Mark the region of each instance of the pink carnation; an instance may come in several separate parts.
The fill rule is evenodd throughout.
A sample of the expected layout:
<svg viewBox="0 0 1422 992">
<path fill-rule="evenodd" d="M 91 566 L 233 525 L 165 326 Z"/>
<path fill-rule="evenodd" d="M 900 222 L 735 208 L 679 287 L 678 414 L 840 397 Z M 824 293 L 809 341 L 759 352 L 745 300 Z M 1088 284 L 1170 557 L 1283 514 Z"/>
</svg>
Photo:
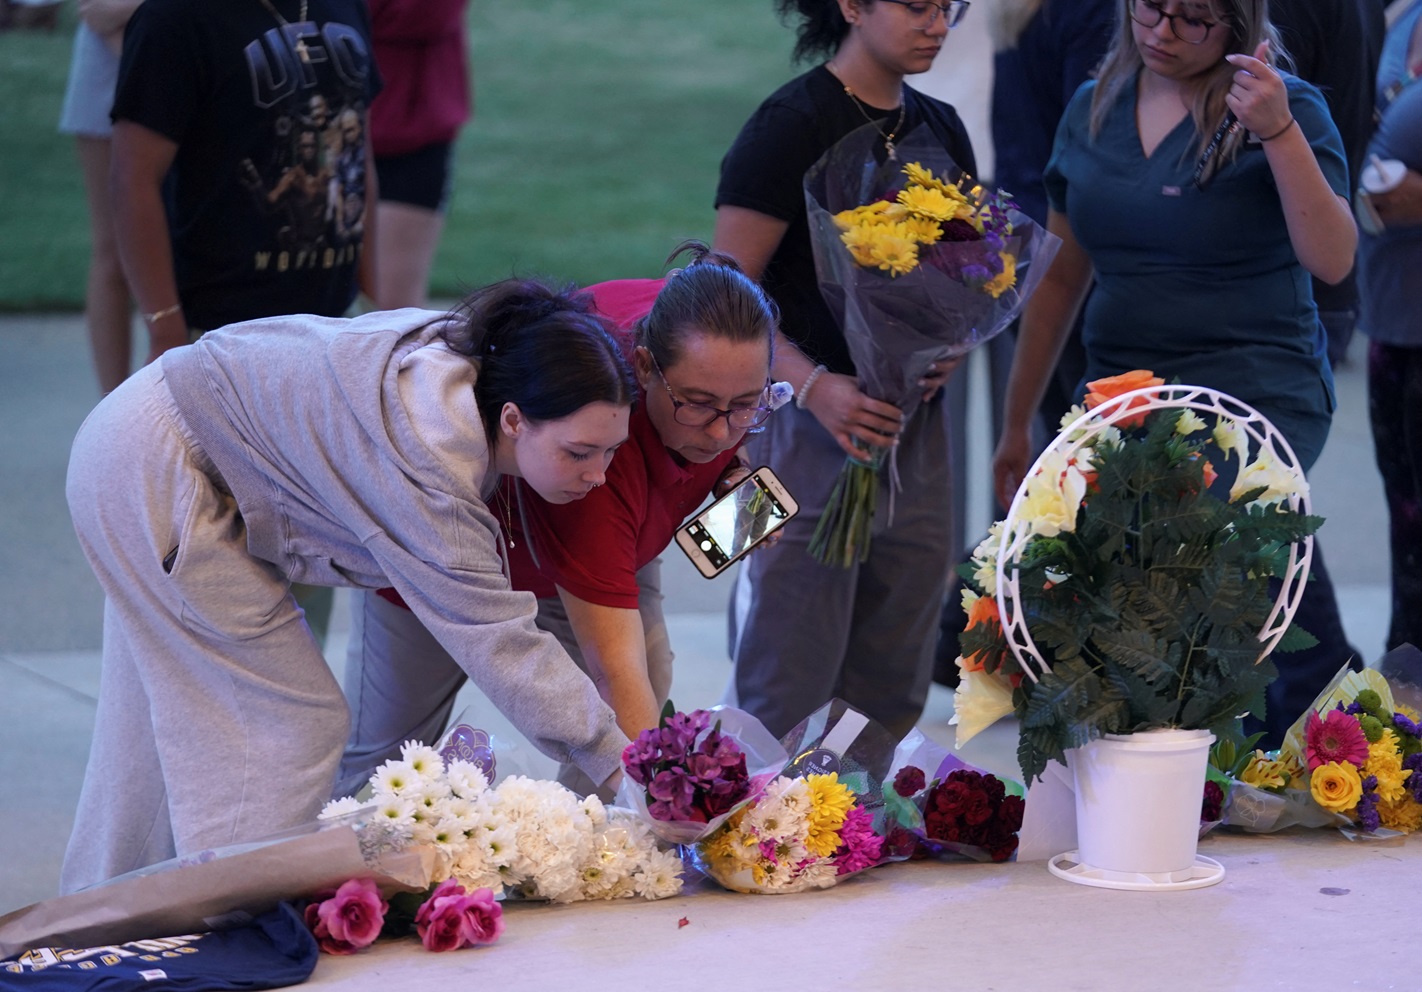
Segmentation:
<svg viewBox="0 0 1422 992">
<path fill-rule="evenodd" d="M 1363 765 L 1368 757 L 1368 743 L 1357 720 L 1340 709 L 1334 709 L 1321 719 L 1316 712 L 1309 712 L 1305 727 L 1305 756 L 1309 772 L 1330 762 L 1347 763 L 1357 766 Z"/>
<path fill-rule="evenodd" d="M 389 904 L 381 899 L 375 883 L 368 879 L 353 879 L 343 883 L 336 891 L 323 893 L 305 909 L 304 918 L 306 924 L 316 938 L 321 951 L 333 954 L 350 954 L 371 944 L 380 934 Z"/>
<path fill-rule="evenodd" d="M 420 908 L 415 919 L 417 931 L 425 947 L 431 951 L 445 951 L 491 943 L 498 939 L 504 928 L 501 908 L 490 889 L 482 888 L 468 894 L 455 879 L 446 879 Z"/>
<path fill-rule="evenodd" d="M 833 859 L 839 875 L 849 874 L 878 864 L 882 858 L 883 839 L 872 830 L 873 815 L 863 807 L 856 805 L 847 815 L 841 830 L 841 846 Z"/>
</svg>

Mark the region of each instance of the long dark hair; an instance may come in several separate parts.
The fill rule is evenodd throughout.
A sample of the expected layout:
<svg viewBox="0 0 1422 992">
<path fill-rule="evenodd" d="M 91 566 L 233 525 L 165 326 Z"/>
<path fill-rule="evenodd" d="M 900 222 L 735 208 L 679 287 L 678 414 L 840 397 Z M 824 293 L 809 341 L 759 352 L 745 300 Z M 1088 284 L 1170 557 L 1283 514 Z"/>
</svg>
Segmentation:
<svg viewBox="0 0 1422 992">
<path fill-rule="evenodd" d="M 796 18 L 796 43 L 792 58 L 798 62 L 819 60 L 833 56 L 850 30 L 850 25 L 842 15 L 836 0 L 776 0 L 776 11 L 782 21 L 787 23 Z M 873 0 L 857 0 L 861 3 L 869 3 Z"/>
<path fill-rule="evenodd" d="M 1132 0 L 1120 0 L 1116 36 L 1100 67 L 1091 106 L 1089 132 L 1094 141 L 1125 87 L 1134 84 L 1144 62 L 1134 42 L 1130 12 Z M 1252 54 L 1262 40 L 1269 40 L 1272 59 L 1276 66 L 1289 67 L 1291 61 L 1268 15 L 1267 0 L 1209 0 L 1213 12 L 1219 19 L 1219 29 L 1229 31 L 1226 53 Z M 1194 155 L 1204 153 L 1226 112 L 1225 97 L 1236 71 L 1230 63 L 1222 61 L 1212 69 L 1195 92 L 1190 112 L 1196 133 Z M 1241 130 L 1226 136 L 1208 166 L 1207 177 L 1235 158 L 1246 137 Z"/>
<path fill-rule="evenodd" d="M 539 422 L 561 419 L 596 401 L 630 406 L 637 394 L 636 380 L 627 361 L 589 300 L 572 287 L 557 290 L 536 279 L 510 279 L 478 289 L 463 300 L 442 335 L 453 351 L 480 360 L 480 369 L 473 392 L 487 434 L 494 438 L 499 415 L 505 403 L 515 403 L 526 418 Z"/>
<path fill-rule="evenodd" d="M 667 260 L 668 266 L 683 254 L 690 255 L 691 261 L 677 273 L 668 278 L 648 314 L 637 323 L 637 342 L 648 349 L 664 371 L 674 366 L 681 356 L 682 344 L 688 334 L 706 334 L 736 342 L 765 342 L 773 359 L 774 338 L 778 322 L 778 309 L 761 287 L 744 273 L 733 257 L 712 250 L 702 242 L 690 240 L 680 244 Z"/>
</svg>

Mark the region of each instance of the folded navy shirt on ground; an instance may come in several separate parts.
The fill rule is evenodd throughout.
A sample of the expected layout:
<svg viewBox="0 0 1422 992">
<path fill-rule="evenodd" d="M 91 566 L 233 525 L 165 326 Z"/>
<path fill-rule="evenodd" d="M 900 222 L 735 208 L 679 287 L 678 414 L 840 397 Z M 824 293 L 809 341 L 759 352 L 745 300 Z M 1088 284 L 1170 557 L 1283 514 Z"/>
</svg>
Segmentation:
<svg viewBox="0 0 1422 992">
<path fill-rule="evenodd" d="M 54 990 L 108 992 L 128 990 L 250 990 L 279 988 L 304 982 L 313 971 L 319 954 L 317 943 L 293 908 L 285 904 L 244 926 L 210 933 L 134 941 L 117 945 L 81 949 L 39 948 L 0 963 L 0 990 Z"/>
</svg>

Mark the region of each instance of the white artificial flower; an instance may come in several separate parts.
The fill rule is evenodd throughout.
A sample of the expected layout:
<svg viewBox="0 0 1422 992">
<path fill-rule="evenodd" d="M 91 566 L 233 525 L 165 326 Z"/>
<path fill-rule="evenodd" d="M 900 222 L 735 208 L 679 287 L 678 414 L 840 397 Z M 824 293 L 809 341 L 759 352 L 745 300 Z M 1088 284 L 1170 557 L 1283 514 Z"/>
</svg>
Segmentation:
<svg viewBox="0 0 1422 992">
<path fill-rule="evenodd" d="M 1273 457 L 1267 449 L 1261 449 L 1257 457 L 1241 470 L 1230 491 L 1230 499 L 1235 500 L 1245 492 L 1262 487 L 1266 490 L 1256 500 L 1260 505 L 1269 506 L 1295 495 L 1306 496 L 1309 491 L 1309 484 L 1301 474 L 1284 466 Z"/>
<path fill-rule="evenodd" d="M 1185 437 L 1205 429 L 1207 425 L 1193 410 L 1187 408 L 1182 413 L 1177 421 L 1175 429 L 1176 434 Z"/>
<path fill-rule="evenodd" d="M 1064 430 L 1070 426 L 1077 420 L 1084 416 L 1087 412 L 1084 406 L 1078 404 L 1071 407 L 1063 415 L 1059 423 L 1059 430 Z"/>
<path fill-rule="evenodd" d="M 1221 416 L 1216 423 L 1212 436 L 1216 444 L 1222 451 L 1226 460 L 1233 454 L 1243 466 L 1248 456 L 1249 446 L 1248 435 L 1242 424 L 1230 417 Z"/>
<path fill-rule="evenodd" d="M 1001 675 L 964 669 L 962 657 L 959 657 L 959 684 L 954 691 L 954 712 L 949 722 L 957 727 L 956 746 L 961 747 L 970 739 L 1002 718 L 1013 714 L 1012 690 L 1009 681 Z"/>
<path fill-rule="evenodd" d="M 1026 521 L 1033 536 L 1052 537 L 1075 529 L 1077 513 L 1086 490 L 1085 478 L 1080 470 L 1067 462 L 1062 452 L 1048 451 L 1038 471 L 1027 483 L 1026 499 L 1019 512 L 1019 516 Z"/>
<path fill-rule="evenodd" d="M 974 567 L 973 579 L 982 590 L 993 590 L 996 585 L 996 568 L 1005 529 L 1005 521 L 997 521 L 990 528 L 987 537 L 977 546 L 972 555 L 972 563 Z"/>
<path fill-rule="evenodd" d="M 326 820 L 346 815 L 366 808 L 369 804 L 352 797 L 345 797 L 328 802 L 318 816 L 318 820 Z"/>
</svg>

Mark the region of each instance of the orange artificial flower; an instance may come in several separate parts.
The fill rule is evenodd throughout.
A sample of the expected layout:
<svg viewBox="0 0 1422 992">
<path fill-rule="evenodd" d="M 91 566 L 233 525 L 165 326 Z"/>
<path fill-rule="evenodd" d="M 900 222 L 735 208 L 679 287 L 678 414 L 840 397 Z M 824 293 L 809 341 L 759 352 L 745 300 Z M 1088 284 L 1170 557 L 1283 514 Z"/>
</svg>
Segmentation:
<svg viewBox="0 0 1422 992">
<path fill-rule="evenodd" d="M 1150 387 L 1164 385 L 1164 380 L 1147 370 L 1134 370 L 1119 375 L 1102 378 L 1088 383 L 1085 404 L 1088 411 L 1115 397 L 1134 390 Z M 1127 428 L 1140 427 L 1145 421 L 1145 412 L 1126 418 L 1119 421 L 1120 426 Z M 1139 398 L 1129 403 L 1128 410 L 1145 404 L 1144 398 Z"/>
<path fill-rule="evenodd" d="M 965 629 L 971 629 L 981 625 L 989 624 L 999 629 L 1002 623 L 994 596 L 984 594 L 975 599 L 969 608 Z M 985 651 L 963 656 L 963 668 L 967 671 L 983 671 L 985 664 Z"/>
</svg>

